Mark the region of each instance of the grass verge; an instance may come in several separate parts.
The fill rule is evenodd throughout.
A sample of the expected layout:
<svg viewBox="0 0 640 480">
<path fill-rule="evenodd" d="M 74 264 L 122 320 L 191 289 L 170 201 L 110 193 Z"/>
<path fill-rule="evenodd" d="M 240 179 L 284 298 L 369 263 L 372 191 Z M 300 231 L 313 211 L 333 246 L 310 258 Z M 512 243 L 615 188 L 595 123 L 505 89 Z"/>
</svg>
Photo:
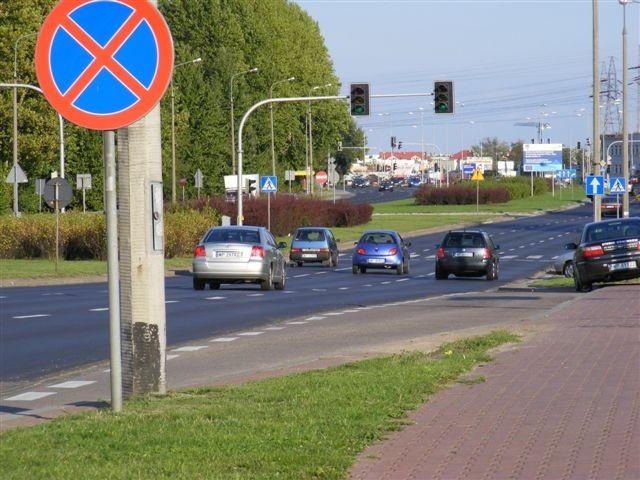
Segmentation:
<svg viewBox="0 0 640 480">
<path fill-rule="evenodd" d="M 506 331 L 496 331 L 486 335 L 457 341 L 443 346 L 436 354 L 408 353 L 367 360 L 325 370 L 319 370 L 233 386 L 177 391 L 164 396 L 145 397 L 126 402 L 124 413 L 119 414 L 103 411 L 68 416 L 34 427 L 9 431 L 0 435 L 0 477 L 4 479 L 41 478 L 90 478 L 94 479 L 163 478 L 322 479 L 344 478 L 359 452 L 391 430 L 396 430 L 406 423 L 406 412 L 417 407 L 427 398 L 481 362 L 490 361 L 489 350 L 505 343 L 518 341 L 518 337 Z"/>
<path fill-rule="evenodd" d="M 539 279 L 534 281 L 529 284 L 531 287 L 538 288 L 563 288 L 561 287 L 574 288 L 574 283 L 572 278 L 568 278 L 563 276 L 558 277 Z M 634 279 L 626 280 L 615 282 L 608 282 L 607 285 L 625 284 L 632 285 L 640 285 L 640 278 L 638 279 Z"/>
</svg>

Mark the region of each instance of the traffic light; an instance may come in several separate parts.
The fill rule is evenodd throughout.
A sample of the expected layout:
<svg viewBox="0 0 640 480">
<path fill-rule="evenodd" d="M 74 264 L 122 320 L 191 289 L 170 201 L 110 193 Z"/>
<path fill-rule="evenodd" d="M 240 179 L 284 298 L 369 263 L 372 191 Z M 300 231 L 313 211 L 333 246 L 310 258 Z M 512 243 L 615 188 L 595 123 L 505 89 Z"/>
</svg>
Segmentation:
<svg viewBox="0 0 640 480">
<path fill-rule="evenodd" d="M 368 116 L 370 112 L 369 83 L 355 83 L 351 84 L 350 93 L 350 114 L 353 116 Z"/>
<path fill-rule="evenodd" d="M 391 136 L 390 142 L 391 146 L 392 149 L 396 147 L 397 143 L 396 138 L 395 136 Z"/>
<path fill-rule="evenodd" d="M 339 141 L 337 142 L 338 146 L 338 151 L 342 151 L 342 141 Z"/>
<path fill-rule="evenodd" d="M 579 141 L 577 141 L 577 145 L 576 149 L 579 150 L 581 150 L 581 142 Z"/>
<path fill-rule="evenodd" d="M 455 102 L 454 103 L 453 81 L 436 81 L 434 84 L 434 111 L 438 114 L 444 113 L 453 115 Z"/>
<path fill-rule="evenodd" d="M 402 149 L 402 141 L 399 141 L 398 144 L 398 148 L 399 150 Z"/>
<path fill-rule="evenodd" d="M 395 161 L 393 164 L 392 170 L 393 168 L 393 171 L 396 171 L 397 165 L 397 164 Z"/>
<path fill-rule="evenodd" d="M 440 170 L 438 163 L 434 163 L 434 170 L 435 172 L 439 172 Z"/>
<path fill-rule="evenodd" d="M 258 186 L 257 184 L 257 180 L 253 179 L 247 179 L 247 182 L 248 188 L 247 188 L 249 195 L 253 196 L 257 196 L 258 192 L 257 190 Z"/>
</svg>

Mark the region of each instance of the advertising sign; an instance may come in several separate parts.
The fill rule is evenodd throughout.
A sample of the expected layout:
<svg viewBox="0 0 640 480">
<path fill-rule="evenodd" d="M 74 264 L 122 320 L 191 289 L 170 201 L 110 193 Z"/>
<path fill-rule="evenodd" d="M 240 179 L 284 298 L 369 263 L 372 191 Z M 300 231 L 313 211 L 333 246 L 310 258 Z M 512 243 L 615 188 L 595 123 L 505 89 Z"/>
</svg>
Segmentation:
<svg viewBox="0 0 640 480">
<path fill-rule="evenodd" d="M 550 172 L 562 169 L 562 144 L 523 144 L 523 172 Z"/>
</svg>

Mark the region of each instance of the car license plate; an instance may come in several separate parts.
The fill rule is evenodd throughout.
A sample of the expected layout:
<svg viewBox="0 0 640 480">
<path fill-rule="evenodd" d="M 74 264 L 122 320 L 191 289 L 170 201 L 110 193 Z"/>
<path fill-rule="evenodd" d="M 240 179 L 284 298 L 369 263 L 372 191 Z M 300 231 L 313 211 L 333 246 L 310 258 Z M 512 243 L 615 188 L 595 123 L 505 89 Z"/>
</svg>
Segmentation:
<svg viewBox="0 0 640 480">
<path fill-rule="evenodd" d="M 242 253 L 241 252 L 233 251 L 217 251 L 216 256 L 218 258 L 220 258 L 241 257 Z"/>
<path fill-rule="evenodd" d="M 370 258 L 372 259 L 368 259 L 368 263 L 373 264 L 383 264 L 385 260 L 384 259 L 374 258 Z"/>
<path fill-rule="evenodd" d="M 302 258 L 317 258 L 317 255 L 315 254 L 303 253 L 302 256 Z"/>
<path fill-rule="evenodd" d="M 473 253 L 471 252 L 457 252 L 453 255 L 456 257 L 473 257 Z"/>
<path fill-rule="evenodd" d="M 614 264 L 610 264 L 609 266 L 609 270 L 611 271 L 622 270 L 633 269 L 637 267 L 637 265 L 635 261 L 629 261 L 631 262 L 626 262 Z"/>
</svg>

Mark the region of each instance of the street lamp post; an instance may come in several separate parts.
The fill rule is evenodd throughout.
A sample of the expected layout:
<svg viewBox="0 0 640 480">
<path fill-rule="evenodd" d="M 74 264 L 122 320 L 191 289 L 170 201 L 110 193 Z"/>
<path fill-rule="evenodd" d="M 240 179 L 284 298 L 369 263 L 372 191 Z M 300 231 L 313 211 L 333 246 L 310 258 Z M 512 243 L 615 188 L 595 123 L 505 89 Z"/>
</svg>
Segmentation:
<svg viewBox="0 0 640 480">
<path fill-rule="evenodd" d="M 234 114 L 233 82 L 236 77 L 250 73 L 254 73 L 258 71 L 257 66 L 248 70 L 234 74 L 230 77 L 230 109 L 231 141 L 232 163 L 232 173 L 235 174 L 236 172 L 235 139 Z M 239 192 L 241 186 L 239 184 Z"/>
<path fill-rule="evenodd" d="M 273 107 L 273 103 L 270 103 L 270 118 L 271 140 L 272 168 L 272 175 L 275 176 L 276 174 L 275 149 L 274 128 Z M 275 86 L 281 83 L 294 81 L 296 77 L 291 77 L 275 82 L 270 86 L 269 98 L 273 98 L 273 90 Z"/>
<path fill-rule="evenodd" d="M 171 95 L 171 141 L 172 163 L 172 203 L 176 204 L 176 164 L 175 141 L 175 99 L 173 79 L 173 75 L 170 83 Z M 203 60 L 199 57 L 190 61 L 180 63 L 174 66 L 174 72 L 177 67 L 189 64 L 199 64 Z"/>
<path fill-rule="evenodd" d="M 599 165 L 601 149 L 600 140 L 600 120 L 599 109 L 600 87 L 599 69 L 598 65 L 599 57 L 599 42 L 598 19 L 598 0 L 592 0 L 592 80 L 593 118 L 592 116 L 593 126 L 592 169 L 594 175 L 599 169 Z M 601 202 L 600 195 L 595 194 L 593 197 L 593 215 L 594 221 L 601 221 L 601 216 L 600 208 Z"/>
<path fill-rule="evenodd" d="M 307 152 L 307 194 L 313 193 L 313 183 L 311 180 L 311 172 L 313 169 L 313 143 L 312 124 L 311 101 L 308 102 L 307 117 L 307 128 L 308 136 L 307 145 L 308 143 Z M 327 88 L 332 86 L 332 83 L 326 83 L 328 84 L 315 86 L 310 89 L 308 95 L 310 97 L 312 92 L 322 88 Z"/>
</svg>

